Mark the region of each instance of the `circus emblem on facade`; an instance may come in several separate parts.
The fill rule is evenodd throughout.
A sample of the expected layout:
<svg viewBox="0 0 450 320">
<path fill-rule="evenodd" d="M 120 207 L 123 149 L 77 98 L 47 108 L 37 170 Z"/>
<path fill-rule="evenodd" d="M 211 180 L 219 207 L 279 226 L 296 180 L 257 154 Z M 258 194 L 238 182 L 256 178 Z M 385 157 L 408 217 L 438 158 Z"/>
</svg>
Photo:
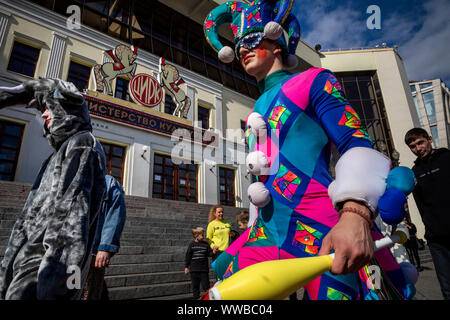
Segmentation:
<svg viewBox="0 0 450 320">
<path fill-rule="evenodd" d="M 165 87 L 167 92 L 174 98 L 176 105 L 173 115 L 179 117 L 186 118 L 189 111 L 191 102 L 190 99 L 180 87 L 180 85 L 185 82 L 180 76 L 178 71 L 175 66 L 167 63 L 164 58 L 160 58 L 159 65 L 159 73 L 158 78 L 161 87 Z"/>
<path fill-rule="evenodd" d="M 163 91 L 157 79 L 149 75 L 144 73 L 134 75 L 129 84 L 129 91 L 130 95 L 134 102 L 147 107 L 152 108 L 157 106 L 161 103 L 163 96 Z"/>
<path fill-rule="evenodd" d="M 122 75 L 126 76 L 130 79 L 134 76 L 137 65 L 135 62 L 137 54 L 137 47 L 132 46 L 130 47 L 123 45 L 119 45 L 113 50 L 108 50 L 104 52 L 112 59 L 112 62 L 106 62 L 102 64 L 97 64 L 93 67 L 96 83 L 96 91 L 100 92 L 104 92 L 109 95 L 113 96 L 112 86 L 112 82 L 117 76 Z"/>
</svg>

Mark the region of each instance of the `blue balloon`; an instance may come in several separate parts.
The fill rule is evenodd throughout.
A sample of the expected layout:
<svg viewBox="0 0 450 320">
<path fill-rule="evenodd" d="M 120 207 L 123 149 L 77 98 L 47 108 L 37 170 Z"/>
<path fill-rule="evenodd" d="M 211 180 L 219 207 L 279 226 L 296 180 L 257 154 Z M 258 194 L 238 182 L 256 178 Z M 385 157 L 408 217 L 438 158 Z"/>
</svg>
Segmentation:
<svg viewBox="0 0 450 320">
<path fill-rule="evenodd" d="M 381 219 L 386 223 L 390 225 L 396 225 L 401 222 L 404 218 L 406 214 L 406 196 L 403 191 L 395 188 L 388 188 L 385 192 L 380 198 L 378 202 L 378 209 Z"/>
<path fill-rule="evenodd" d="M 405 195 L 409 194 L 414 190 L 415 184 L 415 179 L 414 172 L 408 168 L 403 166 L 399 166 L 391 170 L 386 180 L 387 189 L 394 188 L 401 190 Z"/>
</svg>

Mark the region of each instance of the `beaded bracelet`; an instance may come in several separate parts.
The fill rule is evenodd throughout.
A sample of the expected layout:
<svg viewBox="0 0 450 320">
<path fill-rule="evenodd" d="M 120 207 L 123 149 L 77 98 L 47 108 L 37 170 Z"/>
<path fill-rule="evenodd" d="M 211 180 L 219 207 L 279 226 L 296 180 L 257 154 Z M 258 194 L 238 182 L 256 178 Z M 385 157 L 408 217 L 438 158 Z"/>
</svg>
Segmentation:
<svg viewBox="0 0 450 320">
<path fill-rule="evenodd" d="M 369 222 L 369 225 L 371 229 L 373 225 L 373 221 L 370 214 L 363 211 L 359 209 L 352 207 L 346 207 L 339 210 L 339 218 L 341 217 L 344 212 L 350 212 L 355 213 L 359 215 Z"/>
</svg>

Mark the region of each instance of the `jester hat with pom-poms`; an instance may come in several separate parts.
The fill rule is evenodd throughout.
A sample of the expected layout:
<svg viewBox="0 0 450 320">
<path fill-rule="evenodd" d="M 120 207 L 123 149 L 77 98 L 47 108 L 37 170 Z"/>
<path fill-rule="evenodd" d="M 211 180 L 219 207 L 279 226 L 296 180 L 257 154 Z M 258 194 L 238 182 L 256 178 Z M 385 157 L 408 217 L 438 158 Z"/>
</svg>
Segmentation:
<svg viewBox="0 0 450 320">
<path fill-rule="evenodd" d="M 294 15 L 290 13 L 294 0 L 255 0 L 249 4 L 238 1 L 229 1 L 217 7 L 209 13 L 204 22 L 204 30 L 206 38 L 210 45 L 218 52 L 218 56 L 221 61 L 225 63 L 229 63 L 233 61 L 235 54 L 239 59 L 239 48 L 242 46 L 248 49 L 254 49 L 265 38 L 276 41 L 280 46 L 282 50 L 283 61 L 286 68 L 294 68 L 297 64 L 297 59 L 295 52 L 300 36 L 300 27 L 298 21 Z M 218 30 L 220 26 L 225 23 L 229 23 L 235 38 L 234 40 L 235 50 L 227 46 L 223 46 L 219 39 Z M 283 29 L 285 29 L 288 35 L 288 41 L 287 43 L 283 34 Z"/>
</svg>

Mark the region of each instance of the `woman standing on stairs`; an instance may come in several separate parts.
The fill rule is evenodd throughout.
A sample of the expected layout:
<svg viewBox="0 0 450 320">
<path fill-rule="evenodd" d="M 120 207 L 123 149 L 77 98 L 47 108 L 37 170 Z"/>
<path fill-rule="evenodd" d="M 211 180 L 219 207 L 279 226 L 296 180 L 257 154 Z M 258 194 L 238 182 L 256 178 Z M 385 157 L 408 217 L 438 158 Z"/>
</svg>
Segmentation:
<svg viewBox="0 0 450 320">
<path fill-rule="evenodd" d="M 213 250 L 216 249 L 216 253 L 211 257 L 213 262 L 222 252 L 228 248 L 231 228 L 231 223 L 223 218 L 223 214 L 224 212 L 223 207 L 219 205 L 214 205 L 216 206 L 211 207 L 208 220 L 209 222 L 207 229 L 207 240 Z"/>
</svg>

